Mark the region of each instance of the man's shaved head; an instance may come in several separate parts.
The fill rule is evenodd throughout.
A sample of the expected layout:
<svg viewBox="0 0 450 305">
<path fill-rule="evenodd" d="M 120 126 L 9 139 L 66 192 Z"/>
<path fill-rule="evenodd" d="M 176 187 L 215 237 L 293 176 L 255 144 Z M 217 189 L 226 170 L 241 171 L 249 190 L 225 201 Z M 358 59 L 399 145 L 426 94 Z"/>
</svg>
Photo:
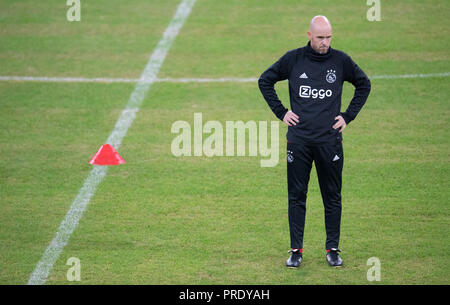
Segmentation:
<svg viewBox="0 0 450 305">
<path fill-rule="evenodd" d="M 308 32 L 308 36 L 311 42 L 311 47 L 317 52 L 321 54 L 327 53 L 330 45 L 332 34 L 332 27 L 327 17 L 320 15 L 313 17 L 310 23 L 309 31 Z"/>
<path fill-rule="evenodd" d="M 319 27 L 325 27 L 329 26 L 331 29 L 331 24 L 326 16 L 319 15 L 314 17 L 313 17 L 310 23 L 310 32 L 313 27 L 315 29 Z"/>
</svg>

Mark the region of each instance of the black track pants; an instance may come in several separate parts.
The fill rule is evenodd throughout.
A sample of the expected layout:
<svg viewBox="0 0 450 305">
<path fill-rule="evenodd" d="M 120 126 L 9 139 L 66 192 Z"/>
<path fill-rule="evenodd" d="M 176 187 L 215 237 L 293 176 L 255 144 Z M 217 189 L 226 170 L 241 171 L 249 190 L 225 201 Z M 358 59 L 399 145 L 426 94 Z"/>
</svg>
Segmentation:
<svg viewBox="0 0 450 305">
<path fill-rule="evenodd" d="M 313 161 L 315 165 L 324 206 L 325 214 L 326 243 L 325 245 L 326 249 L 338 248 L 340 232 L 341 212 L 341 194 L 343 159 L 343 155 L 342 142 L 336 144 L 317 146 L 311 146 L 303 144 L 293 143 L 287 143 L 287 163 L 288 195 L 289 205 L 288 210 L 291 248 L 303 248 L 303 238 L 305 219 L 308 184 Z"/>
</svg>

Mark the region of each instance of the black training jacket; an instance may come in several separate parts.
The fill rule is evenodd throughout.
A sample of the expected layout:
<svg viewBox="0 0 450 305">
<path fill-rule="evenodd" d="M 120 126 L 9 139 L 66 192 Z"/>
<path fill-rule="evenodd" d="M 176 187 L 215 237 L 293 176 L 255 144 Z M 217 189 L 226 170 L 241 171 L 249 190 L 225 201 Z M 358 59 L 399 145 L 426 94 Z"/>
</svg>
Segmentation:
<svg viewBox="0 0 450 305">
<path fill-rule="evenodd" d="M 265 71 L 261 75 L 258 82 L 261 91 L 270 108 L 281 121 L 288 110 L 283 106 L 276 93 L 274 86 L 276 82 L 288 79 L 289 83 L 290 106 L 292 111 L 300 117 L 297 125 L 288 127 L 287 140 L 293 143 L 303 143 L 317 145 L 336 143 L 336 141 L 341 142 L 341 134 L 338 130 L 334 130 L 332 126 L 336 122 L 334 118 L 339 114 L 343 117 L 347 124 L 355 118 L 365 103 L 371 88 L 370 81 L 366 75 L 348 55 L 341 51 L 330 48 L 326 54 L 319 54 L 313 50 L 308 42 L 307 46 L 289 51 Z M 341 100 L 343 81 L 351 82 L 355 87 L 354 95 L 346 111 L 341 113 Z"/>
</svg>

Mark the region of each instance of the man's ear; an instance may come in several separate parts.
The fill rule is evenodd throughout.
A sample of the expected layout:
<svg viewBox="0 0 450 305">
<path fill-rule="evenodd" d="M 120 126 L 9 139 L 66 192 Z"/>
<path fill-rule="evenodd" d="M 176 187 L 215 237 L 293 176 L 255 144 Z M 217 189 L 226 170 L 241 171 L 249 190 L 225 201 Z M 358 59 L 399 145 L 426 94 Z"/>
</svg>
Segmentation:
<svg viewBox="0 0 450 305">
<path fill-rule="evenodd" d="M 307 32 L 309 40 L 311 40 L 311 32 L 309 31 Z"/>
</svg>

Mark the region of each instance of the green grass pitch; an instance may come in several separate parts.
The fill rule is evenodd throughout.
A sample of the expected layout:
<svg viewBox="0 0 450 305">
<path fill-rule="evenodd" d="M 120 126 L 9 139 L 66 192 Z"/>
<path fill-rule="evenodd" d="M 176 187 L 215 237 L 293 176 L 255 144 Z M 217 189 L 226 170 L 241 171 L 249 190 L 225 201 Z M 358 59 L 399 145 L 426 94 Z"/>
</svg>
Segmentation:
<svg viewBox="0 0 450 305">
<path fill-rule="evenodd" d="M 280 161 L 276 167 L 260 168 L 260 157 L 176 157 L 171 154 L 172 124 L 179 120 L 193 122 L 194 113 L 201 112 L 205 121 L 276 121 L 260 93 L 256 83 L 153 83 L 118 152 L 128 163 L 110 169 L 96 191 L 75 231 L 53 267 L 45 284 L 448 284 L 450 243 L 450 136 L 449 77 L 422 78 L 372 79 L 372 93 L 356 120 L 349 124 L 344 133 L 343 209 L 340 246 L 344 263 L 343 268 L 333 269 L 326 264 L 323 205 L 314 168 L 310 180 L 304 243 L 304 261 L 297 271 L 284 267 L 289 247 L 287 204 L 285 134 L 288 128 L 280 123 Z M 191 13 L 172 46 L 158 76 L 162 78 L 186 78 L 257 77 L 286 51 L 306 44 L 309 20 L 317 14 L 326 15 L 334 25 L 332 47 L 347 52 L 369 76 L 384 75 L 446 73 L 450 72 L 450 20 L 448 16 L 450 2 L 442 0 L 410 1 L 381 1 L 381 21 L 368 22 L 366 1 L 232 0 L 223 1 L 197 0 Z M 133 83 L 73 83 L 0 81 L 0 284 L 26 284 L 92 167 L 88 162 L 111 132 L 134 87 Z M 0 1 L 0 76 L 138 78 L 181 0 L 92 1 L 81 0 L 81 22 L 67 22 L 65 1 Z M 68 282 L 66 260 L 75 256 L 81 261 L 81 282 Z M 381 261 L 381 282 L 368 282 L 366 261 L 375 256 Z M 277 84 L 280 99 L 288 106 L 287 83 Z M 343 94 L 343 109 L 347 106 L 353 92 L 351 85 L 346 83 Z"/>
</svg>

